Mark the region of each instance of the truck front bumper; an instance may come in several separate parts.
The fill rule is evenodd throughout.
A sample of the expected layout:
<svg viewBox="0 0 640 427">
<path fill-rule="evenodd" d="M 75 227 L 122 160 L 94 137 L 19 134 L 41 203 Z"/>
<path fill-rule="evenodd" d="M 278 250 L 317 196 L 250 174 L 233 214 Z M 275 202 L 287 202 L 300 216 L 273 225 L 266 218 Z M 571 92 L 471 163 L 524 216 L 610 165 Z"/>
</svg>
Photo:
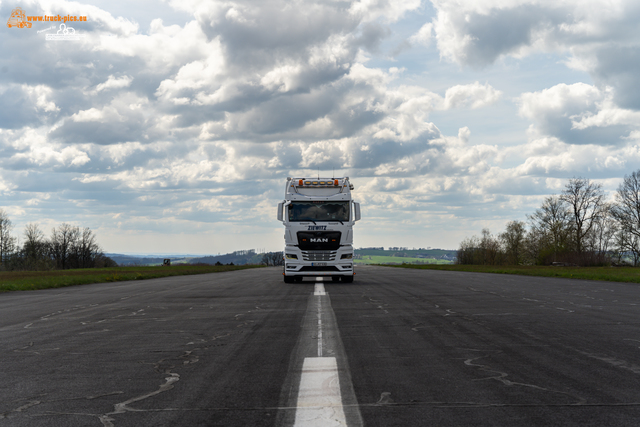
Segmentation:
<svg viewBox="0 0 640 427">
<path fill-rule="evenodd" d="M 354 272 L 353 265 L 353 249 L 350 247 L 341 247 L 334 251 L 303 251 L 296 247 L 285 247 L 285 255 L 284 276 L 353 276 Z"/>
<path fill-rule="evenodd" d="M 348 276 L 353 275 L 353 264 L 322 265 L 318 266 L 312 265 L 313 263 L 306 265 L 297 264 L 299 265 L 285 263 L 284 275 L 289 276 L 335 276 L 333 275 Z"/>
</svg>

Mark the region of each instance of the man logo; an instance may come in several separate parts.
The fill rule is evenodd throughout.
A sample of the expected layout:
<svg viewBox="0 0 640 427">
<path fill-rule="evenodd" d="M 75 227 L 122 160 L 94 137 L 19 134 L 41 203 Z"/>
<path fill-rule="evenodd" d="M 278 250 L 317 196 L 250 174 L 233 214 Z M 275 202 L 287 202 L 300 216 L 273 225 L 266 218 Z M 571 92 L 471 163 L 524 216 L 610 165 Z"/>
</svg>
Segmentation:
<svg viewBox="0 0 640 427">
<path fill-rule="evenodd" d="M 315 243 L 324 243 L 328 242 L 328 238 L 312 238 L 311 237 L 310 242 Z"/>
</svg>

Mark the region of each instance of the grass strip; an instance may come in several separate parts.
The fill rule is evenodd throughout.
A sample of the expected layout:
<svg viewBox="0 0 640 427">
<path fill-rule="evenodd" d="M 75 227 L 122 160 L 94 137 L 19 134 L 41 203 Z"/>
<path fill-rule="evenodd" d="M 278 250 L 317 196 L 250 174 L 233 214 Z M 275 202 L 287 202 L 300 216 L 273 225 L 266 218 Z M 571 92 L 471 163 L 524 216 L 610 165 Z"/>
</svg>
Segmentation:
<svg viewBox="0 0 640 427">
<path fill-rule="evenodd" d="M 620 282 L 640 283 L 640 269 L 629 267 L 564 267 L 542 266 L 502 266 L 480 265 L 425 265 L 405 264 L 403 265 L 382 265 L 389 267 L 453 271 L 520 275 L 592 280 Z"/>
<path fill-rule="evenodd" d="M 0 272 L 0 292 L 7 291 L 32 290 L 55 288 L 96 283 L 149 279 L 173 276 L 188 275 L 222 272 L 263 267 L 259 265 L 207 266 L 175 265 L 177 266 L 142 266 L 93 269 L 84 269 L 41 271 L 20 271 Z"/>
</svg>

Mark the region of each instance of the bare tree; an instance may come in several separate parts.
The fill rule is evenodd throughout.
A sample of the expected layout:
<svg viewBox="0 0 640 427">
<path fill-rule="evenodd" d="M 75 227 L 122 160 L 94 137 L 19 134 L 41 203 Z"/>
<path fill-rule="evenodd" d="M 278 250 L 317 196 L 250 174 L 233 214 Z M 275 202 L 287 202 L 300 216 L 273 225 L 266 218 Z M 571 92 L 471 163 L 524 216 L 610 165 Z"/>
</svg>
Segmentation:
<svg viewBox="0 0 640 427">
<path fill-rule="evenodd" d="M 475 236 L 470 237 L 472 238 L 467 238 L 460 242 L 459 248 L 457 252 L 456 263 L 461 265 L 482 264 L 482 258 L 480 254 L 480 240 Z"/>
<path fill-rule="evenodd" d="M 524 249 L 526 230 L 526 226 L 524 222 L 518 221 L 510 221 L 507 225 L 505 232 L 500 234 L 500 238 L 502 241 L 505 252 L 506 259 L 506 263 L 512 265 L 518 265 L 522 262 L 524 254 Z"/>
<path fill-rule="evenodd" d="M 25 238 L 24 245 L 27 248 L 29 248 L 29 251 L 34 250 L 37 245 L 41 243 L 45 240 L 44 233 L 40 229 L 38 225 L 34 223 L 30 223 L 25 226 L 24 237 Z"/>
<path fill-rule="evenodd" d="M 74 245 L 80 233 L 79 228 L 63 222 L 57 229 L 53 227 L 50 242 L 51 255 L 56 264 L 56 267 L 63 270 L 69 268 L 69 259 L 73 252 Z"/>
<path fill-rule="evenodd" d="M 80 229 L 79 227 L 64 223 L 58 227 L 52 229 L 50 240 L 47 240 L 38 225 L 34 223 L 26 224 L 24 232 L 24 242 L 21 248 L 16 248 L 6 268 L 11 269 L 36 270 L 83 268 L 103 267 L 117 265 L 113 260 L 105 256 L 97 243 L 95 235 L 89 228 Z"/>
<path fill-rule="evenodd" d="M 69 246 L 69 250 L 67 254 L 67 263 L 66 268 L 89 268 L 94 267 L 96 257 L 102 253 L 96 241 L 95 234 L 87 227 L 82 230 L 76 226 Z"/>
<path fill-rule="evenodd" d="M 4 210 L 0 209 L 0 266 L 5 269 L 10 255 L 15 251 L 16 242 L 16 238 L 11 236 L 12 224 L 8 216 Z"/>
<path fill-rule="evenodd" d="M 588 237 L 589 245 L 598 257 L 600 262 L 606 262 L 606 259 L 609 258 L 609 252 L 614 244 L 614 238 L 619 228 L 619 226 L 612 214 L 613 206 L 607 202 L 602 205 L 601 215 L 594 221 L 592 231 Z"/>
<path fill-rule="evenodd" d="M 614 242 L 612 250 L 618 263 L 622 263 L 623 259 L 626 255 L 630 254 L 634 265 L 636 267 L 640 265 L 640 238 L 637 236 L 626 232 L 622 229 L 620 227 L 614 237 Z"/>
<path fill-rule="evenodd" d="M 95 261 L 98 255 L 102 253 L 100 248 L 96 241 L 96 237 L 88 227 L 85 227 L 79 235 L 76 246 L 76 251 L 78 254 L 78 268 L 87 268 L 94 267 Z"/>
<path fill-rule="evenodd" d="M 633 235 L 628 235 L 626 244 L 625 249 L 631 253 L 633 260 L 633 266 L 640 266 L 640 237 Z"/>
<path fill-rule="evenodd" d="M 459 264 L 494 265 L 502 264 L 504 260 L 504 255 L 501 249 L 500 241 L 496 237 L 491 234 L 489 229 L 486 228 L 482 230 L 482 237 L 473 236 L 460 242 L 460 247 L 457 252 L 457 258 L 456 262 Z"/>
<path fill-rule="evenodd" d="M 500 249 L 500 243 L 496 237 L 491 234 L 489 229 L 485 228 L 482 231 L 482 236 L 480 239 L 480 249 L 482 253 L 483 260 L 482 264 L 491 265 L 497 265 L 502 263 L 502 254 Z"/>
<path fill-rule="evenodd" d="M 29 270 L 40 270 L 52 268 L 51 261 L 49 255 L 49 245 L 45 238 L 44 234 L 40 229 L 38 225 L 34 223 L 30 223 L 25 226 L 24 237 L 24 243 L 22 247 L 22 268 Z"/>
<path fill-rule="evenodd" d="M 284 264 L 283 252 L 273 252 L 271 256 L 272 258 L 272 264 L 275 266 L 283 266 Z"/>
<path fill-rule="evenodd" d="M 267 266 L 270 266 L 270 260 L 269 253 L 264 253 L 261 260 L 261 264 L 263 264 Z"/>
<path fill-rule="evenodd" d="M 531 227 L 529 231 L 526 235 L 524 241 L 524 248 L 523 262 L 531 264 L 543 264 L 543 256 L 545 245 L 547 244 L 545 236 L 537 232 Z"/>
<path fill-rule="evenodd" d="M 550 196 L 545 199 L 541 207 L 528 217 L 531 226 L 530 237 L 530 241 L 535 242 L 538 246 L 538 257 L 548 254 L 549 248 L 553 255 L 553 262 L 557 261 L 557 257 L 559 252 L 566 250 L 569 241 L 570 227 L 570 213 L 567 205 L 562 199 L 557 196 Z M 544 259 L 538 260 L 544 263 Z"/>
<path fill-rule="evenodd" d="M 616 195 L 616 203 L 612 208 L 612 214 L 617 221 L 624 232 L 640 238 L 640 169 L 629 176 L 625 176 L 623 181 L 618 188 Z"/>
<path fill-rule="evenodd" d="M 593 182 L 585 178 L 573 178 L 567 184 L 560 197 L 561 200 L 568 204 L 571 215 L 572 230 L 575 241 L 575 247 L 578 254 L 581 255 L 585 249 L 586 237 L 591 231 L 595 223 L 602 214 L 604 199 L 604 194 L 601 185 Z"/>
<path fill-rule="evenodd" d="M 280 266 L 284 265 L 283 253 L 281 252 L 268 252 L 270 253 L 265 253 L 262 258 L 261 263 L 266 265 L 267 266 Z"/>
</svg>

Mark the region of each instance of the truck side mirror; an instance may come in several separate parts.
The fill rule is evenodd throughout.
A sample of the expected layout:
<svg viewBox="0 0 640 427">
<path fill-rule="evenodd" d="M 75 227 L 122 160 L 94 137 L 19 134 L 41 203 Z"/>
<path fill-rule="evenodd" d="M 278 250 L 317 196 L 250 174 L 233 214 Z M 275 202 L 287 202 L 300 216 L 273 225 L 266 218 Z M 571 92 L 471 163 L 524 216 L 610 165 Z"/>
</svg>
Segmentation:
<svg viewBox="0 0 640 427">
<path fill-rule="evenodd" d="M 277 216 L 278 221 L 283 221 L 283 209 L 284 203 L 280 202 L 282 203 L 278 203 L 278 207 Z"/>
<path fill-rule="evenodd" d="M 360 205 L 358 202 L 354 202 L 354 221 L 357 221 L 361 219 L 361 212 Z"/>
</svg>

